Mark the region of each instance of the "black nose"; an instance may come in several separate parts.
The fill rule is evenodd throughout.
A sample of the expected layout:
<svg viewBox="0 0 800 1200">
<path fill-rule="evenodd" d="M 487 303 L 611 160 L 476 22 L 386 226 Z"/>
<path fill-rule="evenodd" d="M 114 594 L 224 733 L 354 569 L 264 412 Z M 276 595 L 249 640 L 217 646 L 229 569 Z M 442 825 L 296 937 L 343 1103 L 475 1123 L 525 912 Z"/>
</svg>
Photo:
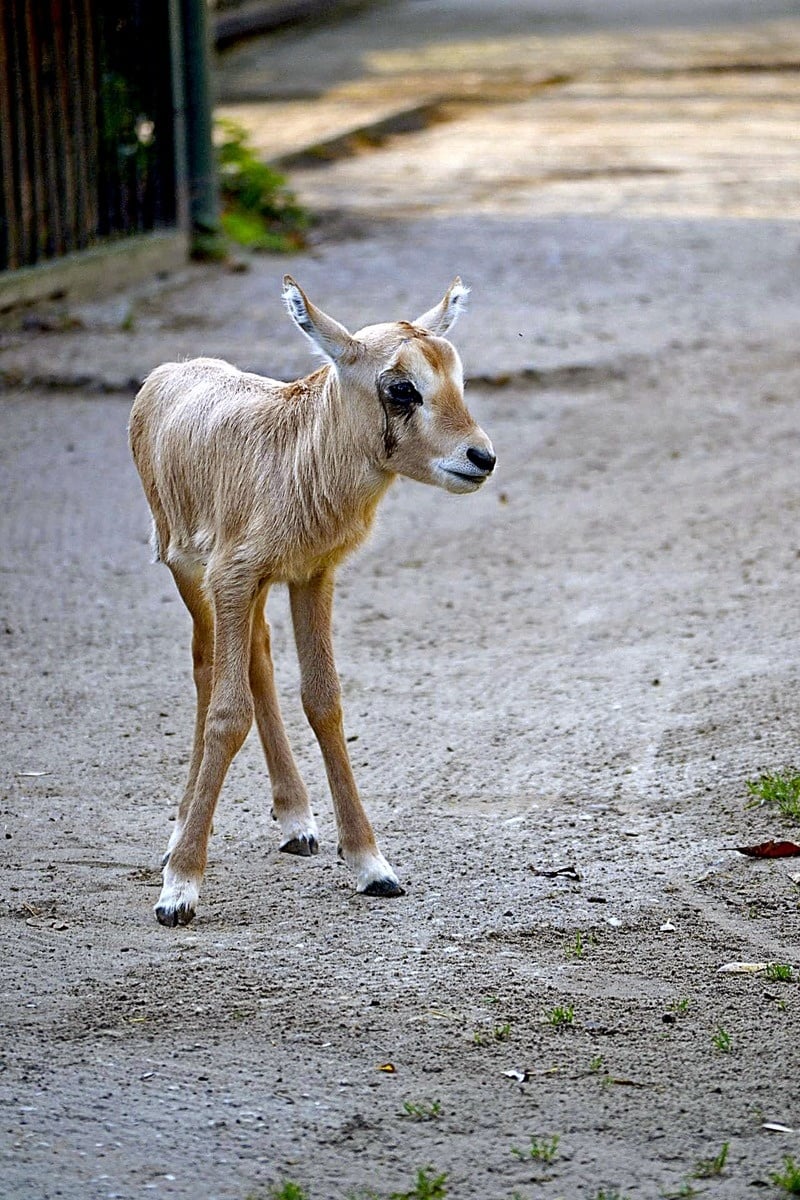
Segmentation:
<svg viewBox="0 0 800 1200">
<path fill-rule="evenodd" d="M 475 466 L 488 473 L 493 471 L 496 461 L 496 456 L 488 451 L 479 448 L 469 447 L 466 452 L 467 457 Z"/>
</svg>

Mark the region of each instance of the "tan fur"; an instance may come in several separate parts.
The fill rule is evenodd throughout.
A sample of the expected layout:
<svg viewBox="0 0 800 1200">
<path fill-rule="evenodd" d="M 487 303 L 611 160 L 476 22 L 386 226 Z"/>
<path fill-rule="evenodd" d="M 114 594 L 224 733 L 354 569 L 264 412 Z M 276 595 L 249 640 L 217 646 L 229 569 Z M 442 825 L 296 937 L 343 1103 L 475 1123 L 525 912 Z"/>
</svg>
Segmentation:
<svg viewBox="0 0 800 1200">
<path fill-rule="evenodd" d="M 160 366 L 148 376 L 135 400 L 130 419 L 131 448 L 153 516 L 156 557 L 168 565 L 194 622 L 193 654 L 198 713 L 189 776 L 166 860 L 164 889 L 156 913 L 164 924 L 184 923 L 193 917 L 216 801 L 230 762 L 256 719 L 273 787 L 273 814 L 281 826 L 284 849 L 303 854 L 316 852 L 316 824 L 283 727 L 274 682 L 264 604 L 271 584 L 288 583 L 301 673 L 303 705 L 323 754 L 334 803 L 342 855 L 357 873 L 359 891 L 397 895 L 402 889 L 378 849 L 353 779 L 344 739 L 339 687 L 330 640 L 335 567 L 367 537 L 379 502 L 397 473 L 455 491 L 475 491 L 494 467 L 491 445 L 464 407 L 461 365 L 454 348 L 435 332 L 449 329 L 466 295 L 457 279 L 440 304 L 417 322 L 370 326 L 354 336 L 312 304 L 288 276 L 284 294 L 292 317 L 330 361 L 309 377 L 287 384 L 244 372 L 222 361 L 204 358 Z M 386 389 L 398 380 L 415 382 L 422 404 L 395 404 Z M 466 453 L 483 457 L 478 471 Z"/>
</svg>

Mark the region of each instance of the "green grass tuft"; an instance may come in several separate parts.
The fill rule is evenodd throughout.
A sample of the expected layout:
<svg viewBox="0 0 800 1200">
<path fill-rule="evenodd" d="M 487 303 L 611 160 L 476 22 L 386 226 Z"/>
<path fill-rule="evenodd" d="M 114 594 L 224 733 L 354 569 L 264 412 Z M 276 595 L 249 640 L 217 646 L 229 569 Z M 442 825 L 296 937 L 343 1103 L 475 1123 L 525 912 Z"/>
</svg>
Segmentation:
<svg viewBox="0 0 800 1200">
<path fill-rule="evenodd" d="M 389 1200 L 444 1200 L 447 1194 L 447 1190 L 445 1186 L 447 1179 L 446 1173 L 435 1176 L 423 1169 L 419 1169 L 412 1189 L 406 1192 L 396 1192 L 391 1194 Z"/>
<path fill-rule="evenodd" d="M 783 1170 L 772 1174 L 770 1178 L 773 1184 L 791 1195 L 800 1195 L 800 1166 L 791 1156 L 786 1156 L 783 1161 Z"/>
<path fill-rule="evenodd" d="M 513 1147 L 511 1153 L 517 1158 L 523 1160 L 529 1158 L 535 1161 L 551 1163 L 557 1155 L 560 1138 L 558 1134 L 548 1138 L 532 1137 L 527 1151 L 522 1151 Z"/>
<path fill-rule="evenodd" d="M 747 781 L 746 786 L 752 798 L 750 805 L 772 804 L 777 806 L 782 815 L 800 821 L 800 773 L 784 771 L 764 774 L 757 780 Z"/>
<path fill-rule="evenodd" d="M 570 1005 L 565 1006 L 556 1006 L 547 1012 L 546 1017 L 547 1022 L 553 1026 L 556 1030 L 563 1030 L 572 1026 L 574 1022 L 574 1008 Z"/>
<path fill-rule="evenodd" d="M 731 1035 L 720 1026 L 712 1037 L 713 1044 L 718 1051 L 722 1053 L 730 1053 L 733 1047 L 733 1043 Z"/>
<path fill-rule="evenodd" d="M 271 1200 L 307 1200 L 307 1195 L 304 1189 L 292 1181 L 287 1181 L 281 1185 L 277 1185 L 271 1190 L 270 1195 Z"/>
<path fill-rule="evenodd" d="M 727 1160 L 729 1148 L 729 1142 L 725 1142 L 722 1146 L 718 1154 L 713 1159 L 701 1160 L 696 1164 L 693 1174 L 694 1178 L 701 1179 L 713 1178 L 721 1174 L 725 1166 Z"/>
</svg>

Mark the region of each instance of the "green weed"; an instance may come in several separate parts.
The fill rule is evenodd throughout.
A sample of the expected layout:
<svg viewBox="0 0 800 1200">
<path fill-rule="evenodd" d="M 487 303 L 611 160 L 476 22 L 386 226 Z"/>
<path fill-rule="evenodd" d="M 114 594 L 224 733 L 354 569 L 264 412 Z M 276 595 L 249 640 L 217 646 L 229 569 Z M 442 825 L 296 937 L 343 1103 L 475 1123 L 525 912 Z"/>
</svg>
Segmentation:
<svg viewBox="0 0 800 1200">
<path fill-rule="evenodd" d="M 684 1181 L 676 1191 L 664 1192 L 662 1194 L 666 1200 L 689 1200 L 699 1194 L 697 1189 L 688 1181 Z"/>
<path fill-rule="evenodd" d="M 793 978 L 793 969 L 791 965 L 786 963 L 773 962 L 767 964 L 766 973 L 766 978 L 771 981 L 776 982 L 792 982 Z"/>
<path fill-rule="evenodd" d="M 725 1142 L 716 1157 L 712 1159 L 698 1161 L 693 1172 L 693 1177 L 699 1179 L 713 1178 L 721 1174 L 723 1170 L 728 1156 L 729 1146 L 729 1142 Z"/>
<path fill-rule="evenodd" d="M 447 1174 L 429 1176 L 425 1169 L 419 1169 L 414 1185 L 409 1191 L 392 1193 L 388 1200 L 444 1200 L 447 1194 L 446 1184 Z M 432 1171 L 432 1167 L 427 1169 Z"/>
<path fill-rule="evenodd" d="M 572 1026 L 574 1022 L 574 1007 L 570 1005 L 568 1006 L 556 1006 L 546 1013 L 546 1021 L 558 1030 L 563 1030 Z"/>
<path fill-rule="evenodd" d="M 565 954 L 568 958 L 572 957 L 579 958 L 583 957 L 585 950 L 585 945 L 582 932 L 579 929 L 576 933 L 572 942 L 568 943 L 565 949 Z"/>
<path fill-rule="evenodd" d="M 557 1155 L 560 1139 L 559 1135 L 554 1135 L 550 1138 L 546 1139 L 535 1136 L 531 1138 L 530 1145 L 527 1151 L 523 1151 L 513 1147 L 511 1153 L 516 1157 L 523 1160 L 529 1158 L 540 1162 L 551 1163 Z"/>
<path fill-rule="evenodd" d="M 770 1179 L 774 1185 L 792 1195 L 800 1195 L 800 1165 L 790 1155 L 783 1158 L 783 1171 L 771 1174 Z"/>
<path fill-rule="evenodd" d="M 749 793 L 753 798 L 749 806 L 767 804 L 775 804 L 783 815 L 800 821 L 800 774 L 785 771 L 762 775 L 760 779 L 747 781 L 746 786 Z"/>
<path fill-rule="evenodd" d="M 287 1181 L 281 1185 L 277 1185 L 273 1187 L 270 1193 L 271 1200 L 307 1200 L 307 1195 L 304 1189 L 294 1182 Z"/>
<path fill-rule="evenodd" d="M 727 1031 L 720 1027 L 715 1033 L 712 1038 L 712 1043 L 719 1052 L 724 1053 L 729 1053 L 733 1047 L 732 1037 Z"/>
<path fill-rule="evenodd" d="M 415 1121 L 429 1121 L 438 1118 L 441 1114 L 441 1104 L 438 1099 L 430 1103 L 416 1103 L 408 1101 L 403 1101 L 403 1115 Z"/>
</svg>

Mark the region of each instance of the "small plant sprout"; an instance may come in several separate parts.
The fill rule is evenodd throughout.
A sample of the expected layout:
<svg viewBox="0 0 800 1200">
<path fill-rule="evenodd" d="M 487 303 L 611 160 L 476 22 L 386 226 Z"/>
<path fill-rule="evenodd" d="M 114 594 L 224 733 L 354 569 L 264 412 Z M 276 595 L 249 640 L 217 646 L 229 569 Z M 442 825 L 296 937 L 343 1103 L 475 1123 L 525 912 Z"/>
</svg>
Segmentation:
<svg viewBox="0 0 800 1200">
<path fill-rule="evenodd" d="M 791 1195 L 800 1195 L 800 1165 L 790 1155 L 783 1158 L 783 1170 L 772 1174 L 770 1178 L 774 1185 Z"/>
<path fill-rule="evenodd" d="M 677 1015 L 681 1016 L 686 1014 L 689 1008 L 690 1004 L 689 998 L 683 998 L 674 1002 L 670 1007 L 671 1011 Z"/>
<path fill-rule="evenodd" d="M 661 1193 L 666 1200 L 687 1200 L 698 1195 L 698 1191 L 690 1181 L 686 1180 L 674 1191 Z"/>
<path fill-rule="evenodd" d="M 444 1200 L 447 1195 L 447 1190 L 445 1186 L 447 1179 L 447 1174 L 433 1175 L 433 1170 L 430 1166 L 427 1170 L 423 1169 L 418 1170 L 415 1182 L 411 1189 L 405 1192 L 395 1192 L 390 1195 L 389 1200 Z"/>
<path fill-rule="evenodd" d="M 574 1022 L 574 1007 L 570 1005 L 568 1006 L 556 1006 L 547 1012 L 546 1017 L 547 1022 L 552 1025 L 555 1029 L 562 1031 L 572 1026 Z"/>
<path fill-rule="evenodd" d="M 800 820 L 800 774 L 790 771 L 763 774 L 760 779 L 747 781 L 746 787 L 752 799 L 748 806 L 771 804 L 776 805 L 781 814 L 796 820 Z"/>
<path fill-rule="evenodd" d="M 712 1038 L 713 1044 L 718 1051 L 722 1053 L 728 1053 L 732 1050 L 733 1046 L 731 1035 L 723 1028 L 719 1027 L 714 1034 Z"/>
<path fill-rule="evenodd" d="M 578 930 L 575 935 L 572 941 L 568 943 L 565 952 L 567 958 L 582 958 L 585 952 L 585 944 L 582 931 Z"/>
<path fill-rule="evenodd" d="M 511 1022 L 506 1022 L 501 1024 L 496 1024 L 493 1030 L 493 1035 L 494 1040 L 503 1042 L 509 1040 L 511 1031 Z"/>
<path fill-rule="evenodd" d="M 597 1074 L 606 1071 L 604 1056 L 601 1053 L 591 1058 L 589 1066 L 591 1072 Z"/>
<path fill-rule="evenodd" d="M 529 1158 L 536 1161 L 550 1164 L 557 1156 L 560 1139 L 559 1135 L 554 1135 L 549 1138 L 532 1137 L 527 1152 L 512 1147 L 512 1154 L 519 1159 L 524 1160 Z"/>
<path fill-rule="evenodd" d="M 277 1185 L 271 1190 L 270 1195 L 271 1200 L 307 1200 L 307 1195 L 304 1189 L 297 1184 L 291 1181 L 286 1181 L 281 1185 Z"/>
<path fill-rule="evenodd" d="M 727 1160 L 729 1148 L 729 1142 L 724 1142 L 718 1154 L 714 1158 L 710 1159 L 699 1160 L 695 1167 L 693 1174 L 694 1178 L 699 1179 L 706 1179 L 715 1177 L 721 1174 L 725 1166 Z"/>
<path fill-rule="evenodd" d="M 766 971 L 766 978 L 773 982 L 793 982 L 793 969 L 790 964 L 777 962 L 772 962 L 767 964 Z"/>
<path fill-rule="evenodd" d="M 441 1103 L 438 1099 L 430 1103 L 417 1103 L 409 1101 L 403 1101 L 403 1115 L 415 1121 L 429 1121 L 434 1120 L 441 1115 Z"/>
<path fill-rule="evenodd" d="M 615 1189 L 610 1189 L 601 1188 L 597 1193 L 594 1200 L 629 1200 L 629 1197 L 620 1192 Z"/>
</svg>

